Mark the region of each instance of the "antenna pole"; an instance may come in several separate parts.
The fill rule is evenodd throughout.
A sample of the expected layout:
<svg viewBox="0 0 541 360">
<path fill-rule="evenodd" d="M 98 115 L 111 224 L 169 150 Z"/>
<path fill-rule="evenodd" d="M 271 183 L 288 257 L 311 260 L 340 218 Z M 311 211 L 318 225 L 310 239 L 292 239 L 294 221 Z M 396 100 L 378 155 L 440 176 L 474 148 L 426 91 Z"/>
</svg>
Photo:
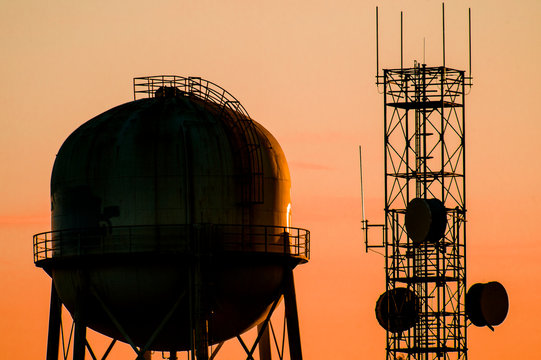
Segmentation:
<svg viewBox="0 0 541 360">
<path fill-rule="evenodd" d="M 425 57 L 425 52 L 426 44 L 425 46 L 426 39 L 427 38 L 423 37 L 423 64 L 426 64 Z"/>
<path fill-rule="evenodd" d="M 400 41 L 401 57 L 401 61 L 400 59 L 401 65 L 401 69 L 403 69 L 403 13 L 401 10 L 400 17 Z"/>
<path fill-rule="evenodd" d="M 365 247 L 365 251 L 368 252 L 369 247 L 368 242 L 368 222 L 365 217 L 364 196 L 363 178 L 362 163 L 362 149 L 360 145 L 359 146 L 359 150 L 360 172 L 360 181 L 361 203 L 361 211 L 362 213 L 361 228 L 363 232 L 364 238 Z"/>
<path fill-rule="evenodd" d="M 471 68 L 471 8 L 469 8 L 468 11 L 468 22 L 469 30 L 468 34 L 469 38 L 469 74 L 470 80 L 472 75 Z"/>
<path fill-rule="evenodd" d="M 446 64 L 445 61 L 445 7 L 443 2 L 442 5 L 442 26 L 443 44 L 443 66 L 444 68 Z"/>
<path fill-rule="evenodd" d="M 376 79 L 376 83 L 380 82 L 379 81 L 379 35 L 378 16 L 378 8 L 376 5 L 376 64 L 377 70 L 376 75 L 377 73 Z"/>
<path fill-rule="evenodd" d="M 360 170 L 360 184 L 361 198 L 361 202 L 362 218 L 363 228 L 365 227 L 365 223 L 366 221 L 365 217 L 364 200 L 364 195 L 363 180 L 362 161 L 362 150 L 360 144 L 359 146 L 359 150 Z"/>
</svg>

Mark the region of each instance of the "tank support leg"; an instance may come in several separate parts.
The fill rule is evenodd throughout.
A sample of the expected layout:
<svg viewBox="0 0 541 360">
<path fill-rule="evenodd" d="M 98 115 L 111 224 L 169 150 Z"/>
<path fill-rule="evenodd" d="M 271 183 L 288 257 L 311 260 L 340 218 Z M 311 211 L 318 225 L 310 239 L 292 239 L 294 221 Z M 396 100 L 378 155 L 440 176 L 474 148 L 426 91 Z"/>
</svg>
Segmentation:
<svg viewBox="0 0 541 360">
<path fill-rule="evenodd" d="M 59 350 L 59 345 L 61 325 L 62 303 L 59 298 L 55 288 L 54 281 L 51 281 L 52 284 L 51 289 L 50 311 L 49 318 L 49 325 L 48 332 L 47 349 L 46 360 L 58 360 Z"/>
<path fill-rule="evenodd" d="M 84 360 L 85 358 L 86 342 L 87 344 L 86 337 L 86 326 L 80 315 L 76 316 L 74 320 L 75 324 L 74 340 L 73 347 L 73 360 Z"/>
<path fill-rule="evenodd" d="M 115 326 L 120 333 L 124 338 L 123 340 L 131 346 L 135 353 L 139 355 L 141 353 L 129 336 L 121 325 L 111 311 L 106 305 L 92 286 L 89 291 L 96 299 Z"/>
<path fill-rule="evenodd" d="M 102 357 L 102 360 L 105 360 L 113 348 L 116 343 L 117 340 L 115 339 L 113 339 Z"/>
<path fill-rule="evenodd" d="M 219 350 L 221 349 L 224 344 L 224 342 L 220 342 L 217 347 L 213 349 L 211 356 L 210 354 L 209 360 L 213 360 L 218 354 Z"/>
<path fill-rule="evenodd" d="M 204 319 L 200 319 L 196 325 L 196 360 L 208 360 L 208 334 L 207 323 Z"/>
<path fill-rule="evenodd" d="M 210 233 L 211 231 L 208 226 L 204 225 L 197 228 L 193 244 L 194 255 L 192 266 L 192 283 L 191 296 L 193 296 L 192 308 L 193 310 L 193 329 L 195 337 L 193 346 L 195 347 L 195 355 L 197 360 L 209 360 L 208 346 L 209 342 L 208 335 L 208 302 L 206 290 L 206 280 L 203 271 L 207 266 L 210 259 L 208 251 L 209 247 L 208 242 L 211 237 Z"/>
<path fill-rule="evenodd" d="M 271 357 L 271 348 L 269 328 L 268 324 L 262 323 L 257 326 L 257 331 L 262 334 L 259 343 L 258 348 L 259 346 L 259 354 L 260 360 L 272 360 Z"/>
<path fill-rule="evenodd" d="M 185 292 L 183 292 L 179 297 L 176 302 L 169 311 L 167 315 L 164 318 L 159 325 L 152 334 L 144 347 L 139 349 L 141 353 L 147 353 L 153 344 L 156 337 L 160 334 L 162 330 L 173 315 L 184 297 L 185 297 Z"/>
<path fill-rule="evenodd" d="M 204 360 L 209 360 L 208 347 L 208 323 L 205 317 L 205 309 L 203 301 L 201 277 L 200 270 L 197 265 L 193 272 L 192 289 L 190 292 L 190 299 L 192 311 L 190 313 L 190 319 L 192 331 L 192 350 L 191 359 Z"/>
<path fill-rule="evenodd" d="M 137 359 L 141 359 L 145 360 L 149 358 L 150 354 L 149 350 L 157 336 L 159 335 L 166 324 L 170 319 L 178 307 L 184 297 L 186 293 L 184 292 L 180 295 L 176 302 L 169 311 L 159 325 L 152 334 L 144 347 L 138 348 L 116 318 L 97 293 L 92 287 L 90 290 L 92 294 L 95 298 L 100 304 L 105 312 L 113 323 L 118 331 L 123 335 L 124 339 L 132 348 L 137 355 Z M 112 342 L 111 347 L 115 344 Z M 107 354 L 110 350 L 109 348 Z"/>
<path fill-rule="evenodd" d="M 301 348 L 299 324 L 295 291 L 293 273 L 290 268 L 286 273 L 284 288 L 284 297 L 285 311 L 289 343 L 290 355 L 291 360 L 302 360 L 302 352 Z"/>
<path fill-rule="evenodd" d="M 257 330 L 258 334 L 250 350 L 242 339 L 240 335 L 237 335 L 237 339 L 245 351 L 247 355 L 247 360 L 254 360 L 253 354 L 258 346 L 260 350 L 260 360 L 271 360 L 270 343 L 270 335 L 268 331 L 271 318 L 277 306 L 281 299 L 279 296 L 273 303 L 265 320 L 257 326 Z M 265 341 L 268 345 L 260 345 Z M 261 346 L 263 346 L 263 351 L 261 350 Z M 268 349 L 266 351 L 265 347 Z"/>
</svg>

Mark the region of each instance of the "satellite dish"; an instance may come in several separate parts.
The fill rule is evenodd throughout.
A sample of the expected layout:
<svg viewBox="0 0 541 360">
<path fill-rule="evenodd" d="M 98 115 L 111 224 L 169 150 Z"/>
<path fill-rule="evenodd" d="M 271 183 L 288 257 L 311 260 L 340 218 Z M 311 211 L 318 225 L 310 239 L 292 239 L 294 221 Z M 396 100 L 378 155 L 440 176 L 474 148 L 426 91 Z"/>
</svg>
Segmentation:
<svg viewBox="0 0 541 360">
<path fill-rule="evenodd" d="M 419 245 L 425 242 L 435 243 L 445 236 L 445 232 L 447 224 L 447 213 L 444 205 L 439 199 L 427 199 L 415 198 L 408 203 L 406 210 L 405 222 L 407 233 L 415 245 Z"/>
<path fill-rule="evenodd" d="M 380 296 L 376 304 L 376 318 L 381 326 L 388 331 L 395 333 L 404 331 L 415 325 L 418 319 L 419 310 L 420 306 L 418 297 L 413 291 L 407 288 L 396 288 L 387 291 Z"/>
<path fill-rule="evenodd" d="M 472 324 L 479 327 L 486 326 L 493 330 L 493 326 L 500 325 L 505 319 L 507 315 L 509 307 L 509 302 L 507 292 L 501 283 L 495 281 L 487 283 L 477 283 L 471 286 L 466 295 L 466 313 Z"/>
</svg>

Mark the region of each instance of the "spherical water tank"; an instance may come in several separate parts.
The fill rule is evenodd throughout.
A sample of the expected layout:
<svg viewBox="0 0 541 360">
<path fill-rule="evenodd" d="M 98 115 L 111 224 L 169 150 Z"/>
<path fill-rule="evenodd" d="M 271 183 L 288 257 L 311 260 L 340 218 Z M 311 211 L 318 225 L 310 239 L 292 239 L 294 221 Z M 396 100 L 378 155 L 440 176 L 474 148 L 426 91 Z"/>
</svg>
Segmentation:
<svg viewBox="0 0 541 360">
<path fill-rule="evenodd" d="M 250 119 L 240 104 L 226 91 L 200 78 L 163 77 L 146 77 L 142 92 L 149 96 L 111 109 L 83 124 L 68 137 L 57 154 L 51 178 L 52 231 L 34 236 L 35 262 L 51 275 L 60 299 L 74 317 L 82 319 L 90 328 L 114 338 L 125 340 L 122 330 L 139 346 L 144 346 L 163 320 L 165 324 L 150 348 L 154 350 L 185 350 L 191 348 L 194 310 L 204 319 L 208 327 L 208 341 L 212 344 L 231 338 L 257 324 L 265 317 L 274 301 L 281 296 L 280 288 L 286 271 L 309 259 L 309 231 L 291 227 L 290 177 L 286 159 L 276 139 L 261 125 Z"/>
</svg>

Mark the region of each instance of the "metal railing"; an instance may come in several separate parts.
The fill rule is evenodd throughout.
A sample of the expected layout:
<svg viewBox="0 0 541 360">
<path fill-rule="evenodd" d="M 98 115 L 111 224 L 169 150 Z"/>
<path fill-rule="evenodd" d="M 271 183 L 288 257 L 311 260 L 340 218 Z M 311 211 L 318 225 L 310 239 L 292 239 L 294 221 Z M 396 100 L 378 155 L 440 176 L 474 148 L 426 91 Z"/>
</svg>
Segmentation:
<svg viewBox="0 0 541 360">
<path fill-rule="evenodd" d="M 305 262 L 309 260 L 310 246 L 310 232 L 305 229 L 279 226 L 249 225 L 236 225 L 195 224 L 191 225 L 151 225 L 104 227 L 62 230 L 40 233 L 33 236 L 33 245 L 34 263 L 38 263 L 45 260 L 89 255 L 152 253 L 171 253 L 176 254 L 205 253 L 266 253 L 279 254 L 300 259 Z"/>
<path fill-rule="evenodd" d="M 151 98 L 156 96 L 157 91 L 165 87 L 170 88 L 175 88 L 182 93 L 190 94 L 205 101 L 211 102 L 221 107 L 226 107 L 239 113 L 250 119 L 248 112 L 233 95 L 223 88 L 213 82 L 197 77 L 186 77 L 174 75 L 158 75 L 154 76 L 136 77 L 133 79 L 134 99 L 143 98 Z"/>
</svg>

